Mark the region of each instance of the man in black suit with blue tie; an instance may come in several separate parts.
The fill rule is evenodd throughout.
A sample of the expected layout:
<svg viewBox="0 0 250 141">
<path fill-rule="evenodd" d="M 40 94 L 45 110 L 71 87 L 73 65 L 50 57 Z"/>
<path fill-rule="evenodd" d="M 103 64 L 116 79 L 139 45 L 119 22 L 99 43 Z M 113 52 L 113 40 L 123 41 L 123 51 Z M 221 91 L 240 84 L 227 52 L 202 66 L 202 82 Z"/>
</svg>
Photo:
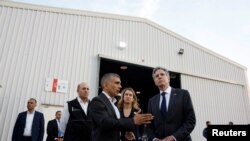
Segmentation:
<svg viewBox="0 0 250 141">
<path fill-rule="evenodd" d="M 49 121 L 47 125 L 47 136 L 46 141 L 58 141 L 58 137 L 61 136 L 57 133 L 59 133 L 59 124 L 61 116 L 61 111 L 56 111 L 55 118 L 55 119 Z"/>
<path fill-rule="evenodd" d="M 155 67 L 152 74 L 155 84 L 159 89 L 160 93 L 150 98 L 148 105 L 148 112 L 154 116 L 154 120 L 152 122 L 147 128 L 149 139 L 151 141 L 190 141 L 192 140 L 190 135 L 194 128 L 196 123 L 196 119 L 194 110 L 191 98 L 188 91 L 183 89 L 176 89 L 169 86 L 170 78 L 169 73 L 166 68 L 160 67 Z"/>
<path fill-rule="evenodd" d="M 36 99 L 32 98 L 31 98 L 28 100 L 27 107 L 28 110 L 20 113 L 19 114 L 16 121 L 13 131 L 12 137 L 12 141 L 43 141 L 44 131 L 44 118 L 43 114 L 37 111 L 35 111 L 35 108 L 37 103 Z"/>
</svg>

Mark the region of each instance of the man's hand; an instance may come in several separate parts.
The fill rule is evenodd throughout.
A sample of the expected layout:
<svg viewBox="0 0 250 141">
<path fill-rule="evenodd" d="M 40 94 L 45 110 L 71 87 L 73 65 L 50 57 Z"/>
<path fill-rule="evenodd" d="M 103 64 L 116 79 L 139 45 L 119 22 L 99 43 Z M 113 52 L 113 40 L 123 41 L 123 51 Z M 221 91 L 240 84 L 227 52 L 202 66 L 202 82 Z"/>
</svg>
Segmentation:
<svg viewBox="0 0 250 141">
<path fill-rule="evenodd" d="M 168 136 L 166 137 L 161 141 L 175 141 L 173 137 L 172 136 Z"/>
<path fill-rule="evenodd" d="M 140 110 L 139 112 L 135 113 L 134 118 L 133 117 L 135 125 L 139 125 L 146 124 L 152 123 L 150 122 L 154 119 L 153 118 L 152 114 L 139 114 Z"/>
<path fill-rule="evenodd" d="M 135 134 L 134 136 L 133 132 L 126 132 L 125 135 L 125 137 L 127 141 L 131 141 L 135 140 Z"/>
<path fill-rule="evenodd" d="M 163 141 L 161 139 L 155 138 L 154 137 L 153 141 Z"/>
</svg>

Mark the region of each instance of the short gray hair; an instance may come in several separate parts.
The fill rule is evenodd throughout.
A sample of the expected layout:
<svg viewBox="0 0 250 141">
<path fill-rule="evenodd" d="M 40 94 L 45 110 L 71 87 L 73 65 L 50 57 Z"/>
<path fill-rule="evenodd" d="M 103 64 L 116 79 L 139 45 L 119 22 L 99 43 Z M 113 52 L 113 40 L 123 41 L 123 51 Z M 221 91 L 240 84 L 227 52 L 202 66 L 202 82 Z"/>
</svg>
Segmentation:
<svg viewBox="0 0 250 141">
<path fill-rule="evenodd" d="M 153 69 L 152 76 L 154 79 L 154 75 L 157 70 L 162 70 L 167 74 L 165 75 L 169 76 L 169 73 L 167 69 L 163 67 L 157 66 L 159 67 L 156 67 Z"/>
<path fill-rule="evenodd" d="M 114 73 L 107 73 L 103 75 L 101 79 L 101 86 L 102 86 L 106 83 L 111 80 L 112 77 L 116 77 L 120 78 L 120 76 L 118 74 Z"/>
</svg>

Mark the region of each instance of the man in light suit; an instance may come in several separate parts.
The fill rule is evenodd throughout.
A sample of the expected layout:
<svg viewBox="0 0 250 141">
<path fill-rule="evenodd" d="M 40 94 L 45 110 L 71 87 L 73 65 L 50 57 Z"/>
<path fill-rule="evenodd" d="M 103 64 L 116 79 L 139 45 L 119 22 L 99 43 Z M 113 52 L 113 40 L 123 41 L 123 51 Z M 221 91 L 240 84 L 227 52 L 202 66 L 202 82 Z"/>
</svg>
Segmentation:
<svg viewBox="0 0 250 141">
<path fill-rule="evenodd" d="M 192 141 L 190 134 L 194 128 L 196 123 L 196 119 L 195 114 L 192 103 L 191 98 L 187 90 L 180 89 L 176 89 L 169 86 L 170 79 L 169 72 L 165 68 L 161 67 L 156 67 L 153 71 L 153 77 L 155 84 L 159 89 L 160 93 L 150 98 L 148 105 L 148 112 L 154 116 L 154 120 L 152 122 L 147 128 L 149 139 L 151 141 Z"/>
<path fill-rule="evenodd" d="M 93 99 L 90 107 L 90 111 L 93 122 L 92 137 L 92 141 L 120 141 L 120 131 L 123 130 L 128 132 L 127 139 L 132 140 L 134 137 L 133 133 L 129 131 L 132 131 L 135 127 L 135 125 L 138 125 L 150 123 L 153 118 L 151 114 L 142 114 L 136 113 L 134 117 L 135 118 L 128 118 L 124 119 L 120 118 L 120 114 L 118 109 L 115 104 L 117 100 L 115 98 L 120 91 L 121 87 L 121 82 L 120 78 L 118 74 L 111 73 L 107 73 L 102 77 L 101 82 L 102 90 L 103 90 L 101 94 Z"/>
<path fill-rule="evenodd" d="M 28 101 L 27 106 L 27 111 L 19 113 L 13 131 L 12 137 L 12 141 L 41 141 L 43 140 L 44 132 L 44 118 L 43 114 L 37 111 L 35 111 L 35 108 L 37 103 L 36 99 L 32 98 L 31 97 Z"/>
<path fill-rule="evenodd" d="M 55 119 L 49 121 L 47 125 L 47 137 L 46 141 L 58 141 L 59 139 L 58 140 L 59 134 L 58 135 L 59 131 L 58 133 L 59 129 L 59 127 L 58 129 L 59 125 L 61 116 L 61 111 L 56 111 L 55 118 Z"/>
</svg>

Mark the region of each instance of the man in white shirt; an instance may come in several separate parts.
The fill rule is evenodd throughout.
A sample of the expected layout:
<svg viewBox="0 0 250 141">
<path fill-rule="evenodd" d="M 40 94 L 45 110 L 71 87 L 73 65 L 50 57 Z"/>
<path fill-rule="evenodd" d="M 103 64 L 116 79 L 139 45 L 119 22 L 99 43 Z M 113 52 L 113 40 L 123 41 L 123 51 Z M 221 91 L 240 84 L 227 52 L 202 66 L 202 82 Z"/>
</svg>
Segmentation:
<svg viewBox="0 0 250 141">
<path fill-rule="evenodd" d="M 77 89 L 78 97 L 75 99 L 67 102 L 64 106 L 64 107 L 60 124 L 60 129 L 64 134 L 64 141 L 82 141 L 82 140 L 86 141 L 90 141 L 92 123 L 91 119 L 89 115 L 89 111 L 88 107 L 90 103 L 89 96 L 89 87 L 87 83 L 83 82 L 79 84 L 78 83 Z"/>
<path fill-rule="evenodd" d="M 37 103 L 36 99 L 32 98 L 31 98 L 28 100 L 27 107 L 28 110 L 20 113 L 19 114 L 16 121 L 13 131 L 12 137 L 12 141 L 41 141 L 43 140 L 44 132 L 44 118 L 43 114 L 37 111 L 35 111 L 35 108 Z"/>
</svg>

